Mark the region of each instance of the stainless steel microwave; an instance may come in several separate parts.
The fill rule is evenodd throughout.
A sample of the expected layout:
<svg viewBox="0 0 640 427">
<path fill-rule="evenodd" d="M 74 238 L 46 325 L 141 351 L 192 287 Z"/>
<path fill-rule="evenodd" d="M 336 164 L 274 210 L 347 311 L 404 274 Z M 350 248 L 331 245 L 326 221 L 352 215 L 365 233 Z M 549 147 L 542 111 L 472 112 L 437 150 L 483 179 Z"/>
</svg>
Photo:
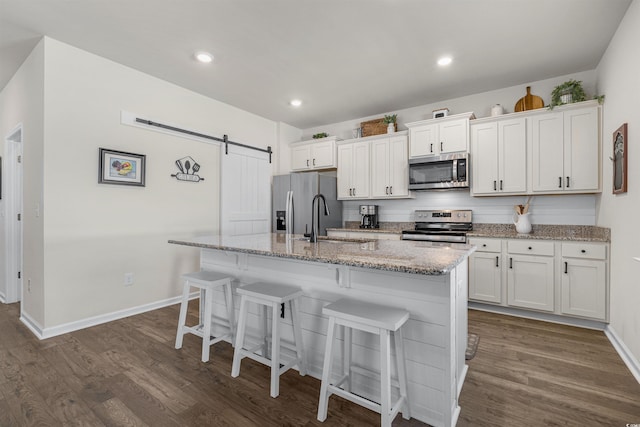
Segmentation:
<svg viewBox="0 0 640 427">
<path fill-rule="evenodd" d="M 451 153 L 436 156 L 432 156 L 410 159 L 409 162 L 409 190 L 415 190 L 448 189 L 463 189 L 469 187 L 469 161 L 467 153 Z"/>
</svg>

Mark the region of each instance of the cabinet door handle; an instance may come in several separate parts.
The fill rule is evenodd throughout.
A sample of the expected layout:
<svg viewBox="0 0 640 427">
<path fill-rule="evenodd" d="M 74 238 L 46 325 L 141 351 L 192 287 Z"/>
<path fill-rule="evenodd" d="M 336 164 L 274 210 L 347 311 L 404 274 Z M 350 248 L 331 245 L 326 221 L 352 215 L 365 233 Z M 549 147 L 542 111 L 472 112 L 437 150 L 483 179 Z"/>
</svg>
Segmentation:
<svg viewBox="0 0 640 427">
<path fill-rule="evenodd" d="M 316 164 L 316 159 L 314 158 L 312 163 L 314 167 Z"/>
<path fill-rule="evenodd" d="M 441 145 L 440 150 L 440 151 L 444 151 L 443 144 L 443 142 L 440 142 L 440 147 Z"/>
<path fill-rule="evenodd" d="M 494 266 L 499 267 L 499 256 L 496 256 L 496 265 Z"/>
<path fill-rule="evenodd" d="M 493 181 L 494 191 L 497 191 L 497 181 L 495 180 Z"/>
<path fill-rule="evenodd" d="M 309 159 L 307 159 L 306 162 L 306 166 L 309 167 Z"/>
<path fill-rule="evenodd" d="M 568 274 L 568 262 L 563 263 L 565 264 L 565 266 L 564 273 L 567 274 Z"/>
<path fill-rule="evenodd" d="M 349 190 L 350 196 L 353 196 L 353 188 L 350 188 Z"/>
<path fill-rule="evenodd" d="M 500 189 L 502 192 L 503 188 L 503 180 L 500 180 Z"/>
<path fill-rule="evenodd" d="M 562 177 L 559 177 L 559 184 L 558 188 L 562 188 Z"/>
<path fill-rule="evenodd" d="M 510 256 L 509 261 L 509 268 L 512 269 L 513 267 L 512 262 L 513 260 Z"/>
<path fill-rule="evenodd" d="M 356 188 L 353 188 L 353 196 L 356 196 Z"/>
<path fill-rule="evenodd" d="M 430 152 L 433 153 L 433 143 L 431 143 L 430 146 Z"/>
<path fill-rule="evenodd" d="M 393 195 L 393 187 L 391 186 L 390 185 L 389 190 L 390 194 Z"/>
<path fill-rule="evenodd" d="M 385 192 L 388 196 L 389 194 L 389 188 L 387 185 Z"/>
<path fill-rule="evenodd" d="M 570 186 L 570 178 L 568 175 L 566 178 L 566 188 L 569 188 Z"/>
</svg>

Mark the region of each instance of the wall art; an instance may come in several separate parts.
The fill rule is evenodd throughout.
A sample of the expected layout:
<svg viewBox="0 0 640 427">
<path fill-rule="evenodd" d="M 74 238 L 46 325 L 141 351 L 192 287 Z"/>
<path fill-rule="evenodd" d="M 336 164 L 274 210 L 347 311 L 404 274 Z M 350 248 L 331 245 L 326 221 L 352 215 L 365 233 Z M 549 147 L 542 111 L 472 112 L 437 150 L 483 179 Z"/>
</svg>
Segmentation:
<svg viewBox="0 0 640 427">
<path fill-rule="evenodd" d="M 146 156 L 144 155 L 101 148 L 99 150 L 99 178 L 98 182 L 104 184 L 111 184 L 141 186 L 145 186 L 145 164 Z"/>
<path fill-rule="evenodd" d="M 627 146 L 628 148 L 627 139 L 627 123 L 625 123 L 617 129 L 613 134 L 613 151 L 614 157 L 612 158 L 613 164 L 613 194 L 627 193 Z"/>
<path fill-rule="evenodd" d="M 201 167 L 191 156 L 187 156 L 182 158 L 175 161 L 175 164 L 179 172 L 175 174 L 171 174 L 171 176 L 179 180 L 184 181 L 197 182 L 205 180 L 197 174 Z"/>
</svg>

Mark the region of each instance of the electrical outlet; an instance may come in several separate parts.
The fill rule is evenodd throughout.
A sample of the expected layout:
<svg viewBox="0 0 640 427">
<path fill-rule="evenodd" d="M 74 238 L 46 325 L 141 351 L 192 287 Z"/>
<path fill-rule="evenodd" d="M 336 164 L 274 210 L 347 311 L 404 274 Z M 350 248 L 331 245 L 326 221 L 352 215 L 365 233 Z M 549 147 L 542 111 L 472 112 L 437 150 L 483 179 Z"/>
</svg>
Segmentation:
<svg viewBox="0 0 640 427">
<path fill-rule="evenodd" d="M 124 285 L 127 286 L 132 286 L 134 283 L 134 273 L 125 273 L 124 276 Z"/>
</svg>

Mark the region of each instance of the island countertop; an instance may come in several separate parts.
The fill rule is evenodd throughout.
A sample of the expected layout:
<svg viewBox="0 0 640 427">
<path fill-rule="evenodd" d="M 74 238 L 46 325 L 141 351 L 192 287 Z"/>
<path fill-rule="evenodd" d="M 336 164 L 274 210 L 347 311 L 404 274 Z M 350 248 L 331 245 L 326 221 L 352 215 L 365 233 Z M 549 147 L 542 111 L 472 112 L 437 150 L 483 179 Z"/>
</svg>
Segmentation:
<svg viewBox="0 0 640 427">
<path fill-rule="evenodd" d="M 208 249 L 213 249 L 326 263 L 398 272 L 431 275 L 443 275 L 448 273 L 475 251 L 475 246 L 462 244 L 444 244 L 414 241 L 395 241 L 327 238 L 322 236 L 316 244 L 305 241 L 303 236 L 268 233 L 237 236 L 212 235 L 182 239 L 171 239 L 168 243 Z"/>
</svg>

